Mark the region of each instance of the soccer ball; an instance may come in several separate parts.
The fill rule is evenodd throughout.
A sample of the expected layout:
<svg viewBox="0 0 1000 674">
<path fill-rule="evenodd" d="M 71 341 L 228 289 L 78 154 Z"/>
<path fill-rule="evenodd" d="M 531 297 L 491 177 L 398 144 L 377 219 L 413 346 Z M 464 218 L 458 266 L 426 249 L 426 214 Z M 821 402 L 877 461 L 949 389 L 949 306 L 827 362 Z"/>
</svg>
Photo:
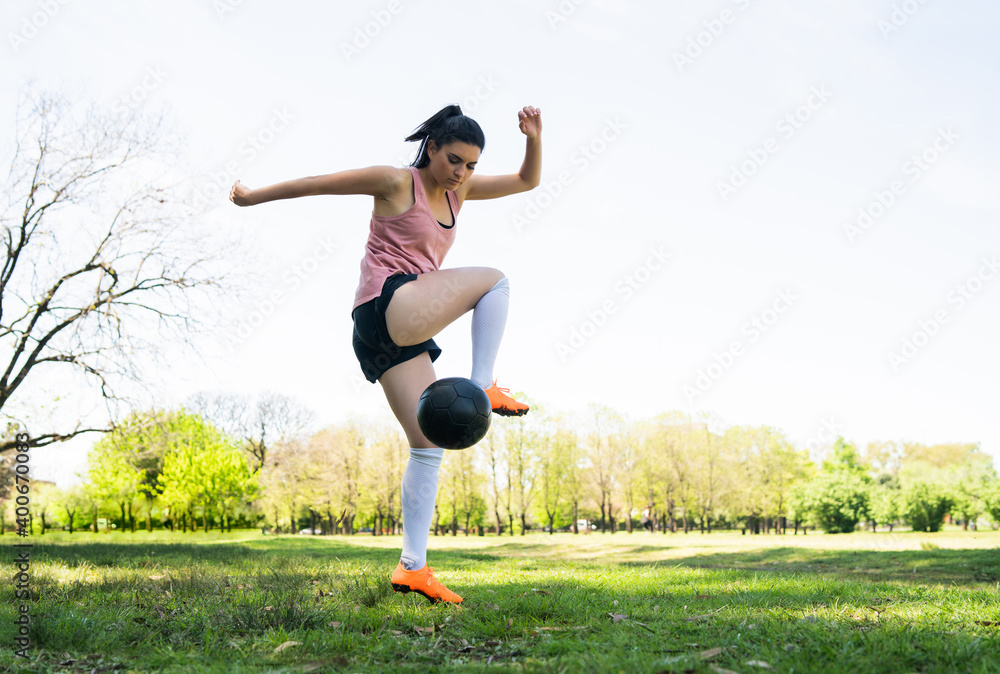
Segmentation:
<svg viewBox="0 0 1000 674">
<path fill-rule="evenodd" d="M 444 449 L 464 449 L 477 443 L 484 437 L 489 428 L 492 411 L 488 396 L 482 388 L 470 380 L 462 377 L 452 377 L 437 380 L 425 389 L 417 402 L 417 420 L 423 434 L 429 441 Z"/>
</svg>

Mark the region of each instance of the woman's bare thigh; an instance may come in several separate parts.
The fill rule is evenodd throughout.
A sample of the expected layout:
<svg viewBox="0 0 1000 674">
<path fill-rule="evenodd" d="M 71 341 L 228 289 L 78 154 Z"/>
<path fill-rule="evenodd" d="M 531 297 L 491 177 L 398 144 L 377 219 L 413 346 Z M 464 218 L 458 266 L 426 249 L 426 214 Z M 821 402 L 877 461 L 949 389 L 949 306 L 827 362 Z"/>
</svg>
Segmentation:
<svg viewBox="0 0 1000 674">
<path fill-rule="evenodd" d="M 425 351 L 416 357 L 392 367 L 382 374 L 379 380 L 391 409 L 404 430 L 411 448 L 430 448 L 436 446 L 426 439 L 419 427 L 416 415 L 417 404 L 420 396 L 427 387 L 437 379 L 435 374 L 429 353 Z"/>
<path fill-rule="evenodd" d="M 503 277 L 503 273 L 496 269 L 485 267 L 467 267 L 422 273 L 414 280 L 399 287 L 394 293 L 385 313 L 389 335 L 398 346 L 418 344 L 434 337 L 445 327 L 474 307 L 482 297 Z"/>
</svg>

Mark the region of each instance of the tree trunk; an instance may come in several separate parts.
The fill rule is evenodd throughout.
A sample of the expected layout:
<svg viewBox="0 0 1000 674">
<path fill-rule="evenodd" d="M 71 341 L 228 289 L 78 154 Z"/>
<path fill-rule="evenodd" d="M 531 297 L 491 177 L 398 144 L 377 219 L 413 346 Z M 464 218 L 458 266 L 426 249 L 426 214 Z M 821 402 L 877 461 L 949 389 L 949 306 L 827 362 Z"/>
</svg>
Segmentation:
<svg viewBox="0 0 1000 674">
<path fill-rule="evenodd" d="M 578 508 L 578 501 L 574 498 L 573 505 L 573 517 L 572 530 L 574 534 L 579 534 L 579 530 L 578 523 L 579 519 Z"/>
<path fill-rule="evenodd" d="M 513 515 L 510 513 L 508 513 L 509 533 L 510 537 L 514 535 L 513 521 L 514 521 Z"/>
<path fill-rule="evenodd" d="M 526 535 L 526 528 L 527 530 L 526 521 L 526 513 L 522 512 L 520 516 L 520 520 L 522 525 L 521 535 L 523 536 Z"/>
<path fill-rule="evenodd" d="M 494 511 L 496 523 L 497 534 L 498 536 L 502 535 L 502 520 L 498 508 L 495 508 Z"/>
</svg>

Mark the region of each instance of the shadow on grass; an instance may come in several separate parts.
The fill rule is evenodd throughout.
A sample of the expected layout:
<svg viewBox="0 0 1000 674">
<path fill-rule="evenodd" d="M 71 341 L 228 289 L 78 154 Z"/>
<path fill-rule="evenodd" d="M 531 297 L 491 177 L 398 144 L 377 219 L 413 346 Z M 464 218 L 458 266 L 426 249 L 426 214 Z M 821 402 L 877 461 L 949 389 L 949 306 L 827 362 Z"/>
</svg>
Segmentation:
<svg viewBox="0 0 1000 674">
<path fill-rule="evenodd" d="M 373 562 L 398 559 L 398 550 L 361 546 L 329 539 L 323 540 L 277 537 L 252 541 L 230 541 L 150 542 L 146 543 L 126 542 L 88 542 L 62 541 L 34 543 L 32 561 L 62 563 L 72 568 L 86 564 L 96 566 L 114 566 L 124 568 L 146 568 L 154 564 L 187 564 L 200 561 L 241 565 L 259 563 L 266 559 L 278 561 L 298 558 L 335 559 L 342 561 Z"/>
<path fill-rule="evenodd" d="M 725 552 L 701 551 L 694 554 L 647 560 L 635 558 L 664 553 L 664 547 L 645 545 L 617 545 L 608 550 L 568 550 L 555 546 L 513 540 L 485 551 L 433 546 L 446 544 L 446 540 L 433 539 L 431 554 L 435 567 L 468 570 L 486 564 L 508 561 L 532 569 L 555 568 L 570 561 L 584 568 L 590 565 L 642 568 L 683 566 L 689 568 L 762 572 L 781 575 L 799 574 L 832 577 L 846 580 L 889 581 L 911 584 L 949 584 L 969 586 L 1000 583 L 1000 557 L 996 549 L 866 550 L 838 550 L 786 547 Z M 76 542 L 72 540 L 35 543 L 33 561 L 61 563 L 71 568 L 86 566 L 137 569 L 180 567 L 201 562 L 239 570 L 258 565 L 277 570 L 290 564 L 341 563 L 362 563 L 391 569 L 398 560 L 399 549 L 356 544 L 349 538 L 310 538 L 278 537 L 246 541 L 134 542 Z"/>
<path fill-rule="evenodd" d="M 626 561 L 622 565 L 639 567 L 654 564 L 679 564 L 691 568 L 760 571 L 778 574 L 811 574 L 834 575 L 844 579 L 864 579 L 878 582 L 889 581 L 919 584 L 954 584 L 959 585 L 994 584 L 1000 581 L 1000 555 L 996 549 L 928 550 L 825 550 L 782 547 L 764 550 L 704 553 L 660 562 Z"/>
</svg>

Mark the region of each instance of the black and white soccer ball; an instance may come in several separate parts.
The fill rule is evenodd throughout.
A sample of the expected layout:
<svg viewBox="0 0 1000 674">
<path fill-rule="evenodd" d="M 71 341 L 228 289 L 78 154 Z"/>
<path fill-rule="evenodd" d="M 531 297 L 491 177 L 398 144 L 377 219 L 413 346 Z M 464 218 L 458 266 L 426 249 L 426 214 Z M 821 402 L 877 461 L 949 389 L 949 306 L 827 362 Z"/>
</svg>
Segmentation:
<svg viewBox="0 0 1000 674">
<path fill-rule="evenodd" d="M 469 379 L 460 377 L 451 377 L 437 380 L 425 389 L 417 402 L 417 419 L 421 430 L 427 439 L 439 447 L 447 449 L 464 449 L 478 443 L 489 429 L 492 411 L 488 396 L 483 389 Z"/>
</svg>

